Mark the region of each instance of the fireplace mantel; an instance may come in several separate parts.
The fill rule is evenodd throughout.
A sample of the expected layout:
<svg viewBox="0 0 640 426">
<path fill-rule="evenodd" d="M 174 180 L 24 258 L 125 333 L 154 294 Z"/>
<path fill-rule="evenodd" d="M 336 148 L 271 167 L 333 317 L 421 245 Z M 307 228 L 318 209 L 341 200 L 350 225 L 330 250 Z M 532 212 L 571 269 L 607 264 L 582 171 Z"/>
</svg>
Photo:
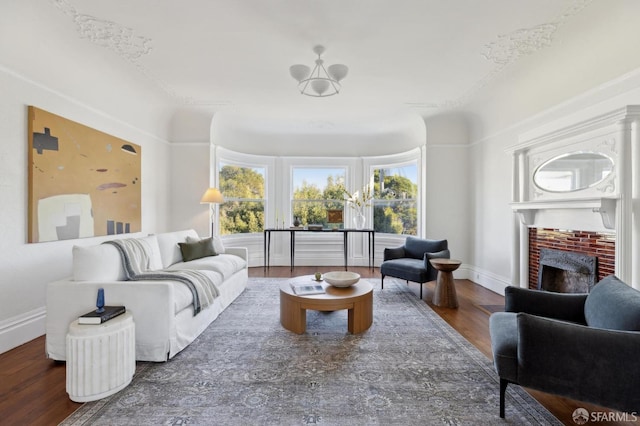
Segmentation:
<svg viewBox="0 0 640 426">
<path fill-rule="evenodd" d="M 529 287 L 528 264 L 529 227 L 551 228 L 615 233 L 615 274 L 622 280 L 640 288 L 640 105 L 628 105 L 579 122 L 566 119 L 534 129 L 520 136 L 517 143 L 506 150 L 513 156 L 512 201 L 510 205 L 514 213 L 514 229 L 512 267 L 512 284 L 524 287 Z M 612 164 L 606 175 L 594 183 L 565 190 L 547 189 L 542 185 L 534 183 L 535 172 L 558 159 L 568 157 L 579 157 L 575 154 L 595 155 L 611 160 Z M 569 171 L 575 180 L 579 180 L 583 171 L 572 163 Z M 591 170 L 587 171 L 592 175 L 598 176 Z"/>
<path fill-rule="evenodd" d="M 524 202 L 517 202 L 511 203 L 512 210 L 519 215 L 522 224 L 528 226 L 534 226 L 536 213 L 541 210 L 558 209 L 565 209 L 569 210 L 582 209 L 587 209 L 594 213 L 599 213 L 602 219 L 603 225 L 606 229 L 615 229 L 616 207 L 619 197 L 595 197 L 591 198 L 577 198 L 567 199 L 543 200 Z"/>
</svg>

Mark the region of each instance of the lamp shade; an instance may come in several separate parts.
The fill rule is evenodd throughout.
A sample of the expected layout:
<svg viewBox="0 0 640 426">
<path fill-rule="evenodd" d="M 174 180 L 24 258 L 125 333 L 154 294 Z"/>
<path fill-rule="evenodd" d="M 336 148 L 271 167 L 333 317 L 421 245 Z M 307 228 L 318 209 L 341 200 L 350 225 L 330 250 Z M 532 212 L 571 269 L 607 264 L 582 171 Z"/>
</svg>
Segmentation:
<svg viewBox="0 0 640 426">
<path fill-rule="evenodd" d="M 311 70 L 308 66 L 300 64 L 296 64 L 298 65 L 292 65 L 290 68 L 290 72 L 291 76 L 297 80 L 299 82 L 300 82 L 306 79 L 310 74 Z"/>
<path fill-rule="evenodd" d="M 339 82 L 344 78 L 345 78 L 348 72 L 348 68 L 346 65 L 340 64 L 333 64 L 328 67 L 327 71 L 330 77 Z"/>
<path fill-rule="evenodd" d="M 224 198 L 219 189 L 215 188 L 208 188 L 204 194 L 201 199 L 201 204 L 208 203 L 220 203 L 224 202 Z"/>
<path fill-rule="evenodd" d="M 311 86 L 314 91 L 319 95 L 321 95 L 330 88 L 330 84 L 328 80 L 321 79 L 311 80 Z"/>
</svg>

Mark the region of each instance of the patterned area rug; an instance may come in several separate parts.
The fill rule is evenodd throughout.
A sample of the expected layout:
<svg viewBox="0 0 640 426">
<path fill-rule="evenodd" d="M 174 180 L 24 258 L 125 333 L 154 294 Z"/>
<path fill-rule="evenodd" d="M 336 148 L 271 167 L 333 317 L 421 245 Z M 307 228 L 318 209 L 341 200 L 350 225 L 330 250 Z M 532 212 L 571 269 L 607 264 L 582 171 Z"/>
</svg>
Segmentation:
<svg viewBox="0 0 640 426">
<path fill-rule="evenodd" d="M 307 333 L 297 335 L 283 329 L 279 322 L 279 279 L 251 278 L 247 289 L 198 339 L 168 363 L 138 363 L 136 375 L 129 386 L 111 397 L 85 404 L 61 424 L 66 425 L 185 425 L 189 424 L 242 425 L 481 425 L 505 424 L 522 425 L 547 425 L 562 424 L 518 386 L 508 386 L 505 421 L 498 417 L 499 385 L 490 361 L 456 332 L 401 283 L 390 280 L 383 291 L 378 280 L 369 280 L 374 286 L 374 323 L 368 331 L 359 335 L 348 334 L 346 311 L 326 312 L 307 311 Z"/>
</svg>

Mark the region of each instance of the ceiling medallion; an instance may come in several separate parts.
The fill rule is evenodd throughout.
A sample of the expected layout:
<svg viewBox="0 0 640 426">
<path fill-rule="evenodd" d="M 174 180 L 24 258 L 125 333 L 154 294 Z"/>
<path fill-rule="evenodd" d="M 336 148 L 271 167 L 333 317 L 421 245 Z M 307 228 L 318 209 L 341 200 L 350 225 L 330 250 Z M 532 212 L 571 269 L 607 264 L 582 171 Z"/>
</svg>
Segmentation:
<svg viewBox="0 0 640 426">
<path fill-rule="evenodd" d="M 553 39 L 553 35 L 560 24 L 554 23 L 549 23 L 540 25 L 530 28 L 520 29 L 505 35 L 499 35 L 497 40 L 486 45 L 487 51 L 482 56 L 498 65 L 506 65 L 516 61 L 519 57 L 532 54 L 539 50 L 551 46 Z"/>
<path fill-rule="evenodd" d="M 324 63 L 321 57 L 325 50 L 324 46 L 318 45 L 313 48 L 314 53 L 318 55 L 313 70 L 308 66 L 301 64 L 291 65 L 290 70 L 291 76 L 298 81 L 298 87 L 301 94 L 314 97 L 326 97 L 338 94 L 341 88 L 340 81 L 345 78 L 348 72 L 348 66 L 341 64 L 335 64 L 325 68 Z"/>
<path fill-rule="evenodd" d="M 88 39 L 94 43 L 107 48 L 128 59 L 133 60 L 150 53 L 151 49 L 150 45 L 152 40 L 149 38 L 135 35 L 134 30 L 112 21 L 102 19 L 92 16 L 78 13 L 74 6 L 65 0 L 52 0 L 52 3 L 65 14 L 71 17 L 76 25 L 76 29 L 82 38 Z"/>
<path fill-rule="evenodd" d="M 556 17 L 553 21 L 528 28 L 519 29 L 507 34 L 499 35 L 496 40 L 485 45 L 486 51 L 482 56 L 500 66 L 505 66 L 514 62 L 522 56 L 530 55 L 544 48 L 551 46 L 554 34 L 561 25 L 584 9 L 593 0 L 574 0 L 574 2 L 562 13 Z"/>
</svg>

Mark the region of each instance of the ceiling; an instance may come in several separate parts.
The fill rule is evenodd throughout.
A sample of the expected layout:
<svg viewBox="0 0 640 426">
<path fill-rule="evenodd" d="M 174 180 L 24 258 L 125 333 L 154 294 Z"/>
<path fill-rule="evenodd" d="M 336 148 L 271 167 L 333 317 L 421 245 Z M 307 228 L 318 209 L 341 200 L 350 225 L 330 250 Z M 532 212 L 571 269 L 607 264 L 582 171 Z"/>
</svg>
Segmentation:
<svg viewBox="0 0 640 426">
<path fill-rule="evenodd" d="M 381 117 L 396 117 L 406 112 L 424 117 L 464 105 L 482 89 L 500 79 L 505 69 L 557 42 L 557 34 L 565 24 L 588 9 L 592 0 L 196 0 L 182 1 L 134 0 L 1 0 L 0 35 L 5 65 L 39 82 L 81 99 L 88 92 L 101 90 L 94 82 L 103 81 L 133 91 L 165 108 L 186 109 L 234 115 L 234 126 L 240 116 L 259 116 L 252 126 L 271 126 L 275 123 L 305 122 L 313 129 L 334 129 L 344 123 L 380 123 Z M 325 46 L 325 64 L 342 63 L 350 68 L 339 95 L 325 98 L 306 97 L 297 92 L 297 83 L 289 74 L 289 65 L 300 63 L 312 66 L 315 58 L 312 48 L 319 43 Z M 77 82 L 90 78 L 84 86 Z"/>
</svg>

